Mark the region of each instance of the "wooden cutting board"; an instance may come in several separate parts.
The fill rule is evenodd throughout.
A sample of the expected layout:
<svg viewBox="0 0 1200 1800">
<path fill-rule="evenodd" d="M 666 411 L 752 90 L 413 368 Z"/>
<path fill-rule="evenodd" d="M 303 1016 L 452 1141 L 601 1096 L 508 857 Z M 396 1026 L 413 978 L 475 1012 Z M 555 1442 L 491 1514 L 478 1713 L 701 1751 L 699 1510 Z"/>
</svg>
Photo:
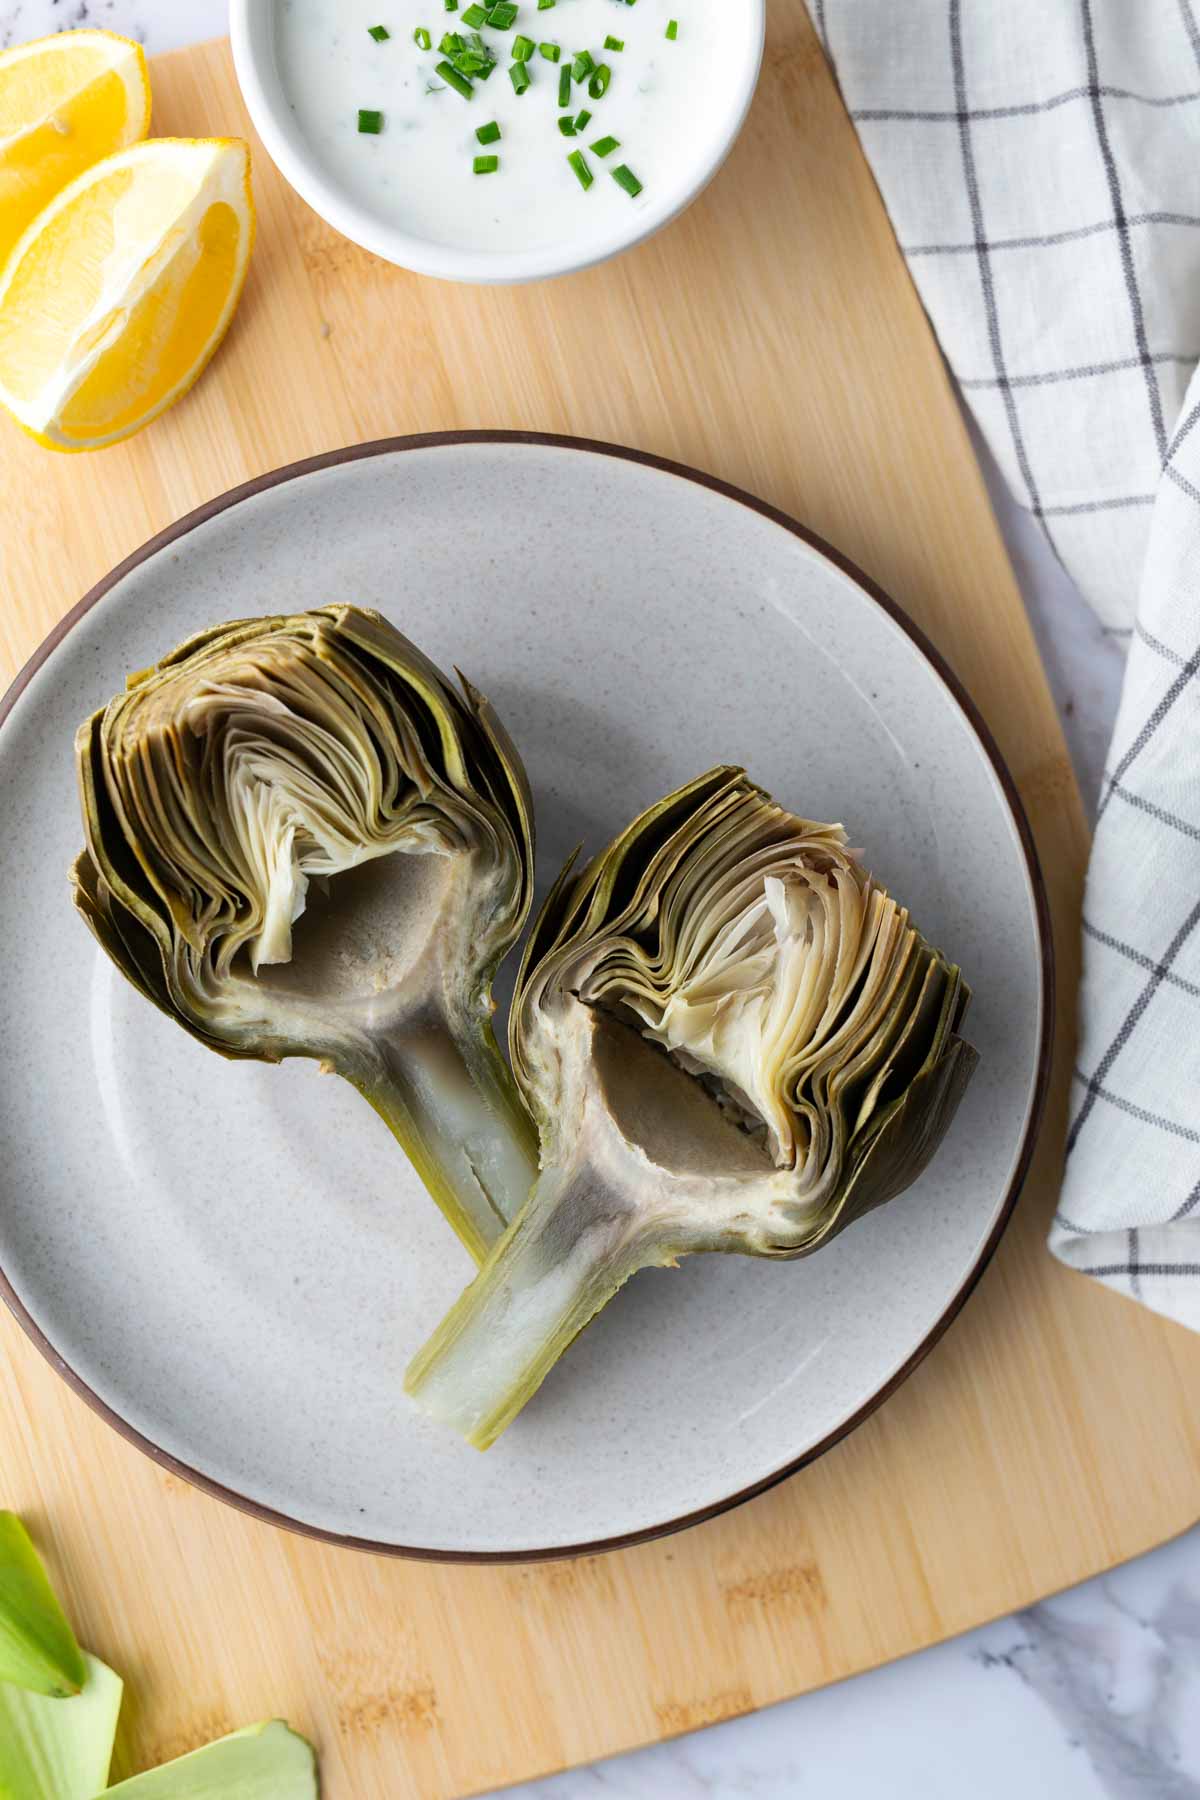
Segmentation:
<svg viewBox="0 0 1200 1800">
<path fill-rule="evenodd" d="M 233 483 L 296 457 L 383 434 L 481 426 L 554 430 L 619 441 L 700 466 L 773 501 L 833 541 L 889 589 L 946 653 L 987 715 L 1025 798 L 1045 863 L 1057 930 L 1061 1003 L 1057 1081 L 1037 1161 L 1013 1224 L 966 1311 L 909 1382 L 849 1440 L 778 1489 L 720 1520 L 637 1550 L 557 1565 L 486 1568 L 405 1564 L 320 1546 L 245 1518 L 165 1474 L 110 1431 L 65 1386 L 6 1315 L 0 1323 L 0 1500 L 29 1518 L 86 1643 L 125 1674 L 131 1691 L 119 1753 L 123 1771 L 168 1757 L 245 1721 L 282 1713 L 319 1744 L 327 1800 L 396 1800 L 463 1795 L 726 1718 L 913 1650 L 1106 1568 L 1190 1526 L 1200 1515 L 1200 1341 L 1052 1263 L 1042 1245 L 1055 1196 L 1071 1050 L 1078 902 L 1087 841 L 1078 795 L 1034 644 L 937 351 L 800 0 L 773 0 L 762 88 L 734 158 L 700 203 L 659 238 L 614 264 L 571 279 L 517 290 L 457 289 L 386 268 L 338 237 L 292 196 L 255 146 L 261 236 L 246 298 L 226 349 L 192 396 L 134 443 L 91 458 L 54 458 L 0 423 L 0 659 L 9 675 L 85 589 L 161 525 Z M 154 67 L 155 129 L 176 134 L 248 133 L 225 44 L 160 58 Z"/>
</svg>

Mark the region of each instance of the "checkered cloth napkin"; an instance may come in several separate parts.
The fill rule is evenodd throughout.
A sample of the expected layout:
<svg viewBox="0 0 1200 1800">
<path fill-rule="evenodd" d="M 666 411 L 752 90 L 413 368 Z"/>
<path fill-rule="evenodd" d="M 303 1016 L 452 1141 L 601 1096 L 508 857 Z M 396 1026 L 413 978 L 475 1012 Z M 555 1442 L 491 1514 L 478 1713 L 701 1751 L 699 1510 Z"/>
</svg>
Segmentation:
<svg viewBox="0 0 1200 1800">
<path fill-rule="evenodd" d="M 1065 1180 L 1049 1246 L 1063 1261 L 1200 1330 L 1200 379 L 1193 379 L 1200 353 L 1200 0 L 807 0 L 919 289 L 954 375 L 1016 497 L 1038 520 L 1053 550 L 1113 634 L 1130 642 L 1123 695 L 1103 783 L 1085 903 L 1080 1032 Z"/>
</svg>

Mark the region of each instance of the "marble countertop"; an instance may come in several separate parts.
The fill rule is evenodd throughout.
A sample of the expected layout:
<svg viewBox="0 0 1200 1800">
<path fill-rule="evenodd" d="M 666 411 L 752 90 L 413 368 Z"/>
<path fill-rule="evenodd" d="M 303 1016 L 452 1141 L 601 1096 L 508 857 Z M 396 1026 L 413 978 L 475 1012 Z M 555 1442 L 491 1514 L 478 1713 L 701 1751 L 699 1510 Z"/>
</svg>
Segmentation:
<svg viewBox="0 0 1200 1800">
<path fill-rule="evenodd" d="M 1010 1800 L 1015 1793 L 1069 1800 L 1200 1800 L 1200 1527 L 1185 1537 L 1078 1589 L 876 1672 L 684 1738 L 507 1792 L 517 1800 L 691 1800 L 700 1796 L 762 1800 L 877 1800 Z M 997 512 L 1028 604 L 1086 799 L 1095 797 L 1119 688 L 1125 642 L 1101 629 L 1045 548 L 1036 528 L 1010 501 L 982 453 Z M 109 27 L 142 40 L 150 54 L 226 31 L 226 0 L 0 0 L 0 46 L 83 24 Z"/>
</svg>

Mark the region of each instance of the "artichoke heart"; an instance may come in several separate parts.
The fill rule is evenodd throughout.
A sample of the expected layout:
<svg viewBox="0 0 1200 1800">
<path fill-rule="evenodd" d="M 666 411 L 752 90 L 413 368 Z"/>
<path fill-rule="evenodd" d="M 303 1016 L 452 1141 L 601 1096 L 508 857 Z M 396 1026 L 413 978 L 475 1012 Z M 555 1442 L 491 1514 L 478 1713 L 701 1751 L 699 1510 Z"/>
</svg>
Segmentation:
<svg viewBox="0 0 1200 1800">
<path fill-rule="evenodd" d="M 421 1406 L 484 1449 L 505 1429 L 579 1331 L 636 1270 L 706 1250 L 792 1258 L 812 1253 L 861 1215 L 903 1191 L 922 1172 L 944 1136 L 978 1058 L 958 1032 L 970 995 L 959 971 L 925 941 L 899 905 L 866 873 L 840 827 L 796 819 L 735 768 L 719 767 L 646 810 L 576 878 L 568 864 L 531 930 L 509 1024 L 513 1068 L 540 1132 L 542 1173 L 534 1190 L 465 1293 L 411 1364 L 406 1384 Z"/>
<path fill-rule="evenodd" d="M 104 949 L 134 985 L 202 1042 L 228 1056 L 274 1061 L 293 1055 L 314 1057 L 352 1082 L 382 1114 L 477 1262 L 521 1205 L 537 1172 L 534 1132 L 492 1035 L 490 986 L 498 964 L 520 935 L 532 900 L 533 808 L 523 765 L 494 712 L 464 677 L 461 693 L 382 616 L 346 605 L 309 612 L 238 621 L 200 633 L 146 672 L 80 727 L 75 745 L 86 845 L 72 871 L 75 903 Z"/>
</svg>

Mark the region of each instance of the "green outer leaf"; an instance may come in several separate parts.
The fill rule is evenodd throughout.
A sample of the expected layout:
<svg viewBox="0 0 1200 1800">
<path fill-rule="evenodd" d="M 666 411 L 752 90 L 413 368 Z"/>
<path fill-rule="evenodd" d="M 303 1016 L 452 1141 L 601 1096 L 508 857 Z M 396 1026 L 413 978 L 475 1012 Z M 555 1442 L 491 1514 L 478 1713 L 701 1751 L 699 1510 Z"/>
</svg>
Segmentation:
<svg viewBox="0 0 1200 1800">
<path fill-rule="evenodd" d="M 85 1679 L 80 1693 L 69 1699 L 54 1699 L 9 1685 L 0 1685 L 0 1800 L 92 1800 L 107 1780 L 122 1697 L 122 1681 L 113 1671 L 91 1656 L 83 1657 Z"/>
<path fill-rule="evenodd" d="M 130 1800 L 316 1800 L 319 1793 L 315 1755 L 312 1746 L 279 1719 L 247 1727 L 160 1767 L 128 1779 L 107 1790 L 107 1796 L 123 1796 Z"/>
<path fill-rule="evenodd" d="M 977 1061 L 976 1052 L 957 1035 L 970 995 L 961 973 L 922 938 L 903 909 L 864 873 L 839 827 L 793 817 L 737 769 L 722 765 L 652 805 L 576 876 L 568 863 L 529 932 L 509 1018 L 513 1071 L 539 1126 L 542 1172 L 528 1199 L 467 1289 L 408 1367 L 404 1386 L 420 1407 L 484 1450 L 505 1430 L 576 1336 L 636 1270 L 702 1251 L 794 1258 L 812 1254 L 858 1217 L 908 1188 L 937 1151 Z M 670 1037 L 666 1003 L 693 978 L 707 1005 L 734 995 L 711 977 L 771 879 L 800 881 L 837 928 L 791 942 L 819 944 L 826 981 L 817 1014 L 799 1004 L 805 971 L 793 964 L 783 1009 L 737 1057 L 723 1061 L 709 1038 Z M 705 1070 L 772 1130 L 771 1147 L 734 1157 L 740 1140 L 691 1066 Z M 777 984 L 783 952 L 776 914 L 774 945 L 752 944 L 758 968 Z M 662 1058 L 643 1039 L 688 1052 L 692 1066 Z M 774 1085 L 753 1085 L 769 1047 Z"/>
<path fill-rule="evenodd" d="M 137 990 L 200 1041 L 228 1058 L 273 1061 L 292 1055 L 312 1056 L 353 1083 L 384 1118 L 477 1262 L 522 1204 L 537 1173 L 536 1135 L 488 1024 L 491 982 L 499 963 L 520 937 L 533 896 L 534 818 L 529 782 L 512 740 L 484 696 L 458 671 L 461 691 L 380 615 L 347 604 L 302 613 L 236 621 L 203 631 L 127 681 L 126 690 L 82 724 L 76 738 L 77 771 L 86 843 L 71 872 L 75 905 L 105 952 Z M 447 952 L 449 979 L 410 1039 L 422 1038 L 429 1055 L 408 1059 L 402 1031 L 350 1032 L 338 1007 L 283 1011 L 239 1032 L 222 1026 L 210 1000 L 229 970 L 216 967 L 263 899 L 226 843 L 224 803 L 194 737 L 177 729 L 179 707 L 232 655 L 258 661 L 269 705 L 275 657 L 288 648 L 312 685 L 300 710 L 319 744 L 322 714 L 333 702 L 367 769 L 377 764 L 381 816 L 393 820 L 417 805 L 460 824 L 487 867 L 507 879 Z"/>
<path fill-rule="evenodd" d="M 0 1680 L 45 1696 L 61 1697 L 78 1693 L 85 1682 L 85 1667 L 81 1652 L 26 1529 L 15 1513 L 0 1510 Z"/>
</svg>

